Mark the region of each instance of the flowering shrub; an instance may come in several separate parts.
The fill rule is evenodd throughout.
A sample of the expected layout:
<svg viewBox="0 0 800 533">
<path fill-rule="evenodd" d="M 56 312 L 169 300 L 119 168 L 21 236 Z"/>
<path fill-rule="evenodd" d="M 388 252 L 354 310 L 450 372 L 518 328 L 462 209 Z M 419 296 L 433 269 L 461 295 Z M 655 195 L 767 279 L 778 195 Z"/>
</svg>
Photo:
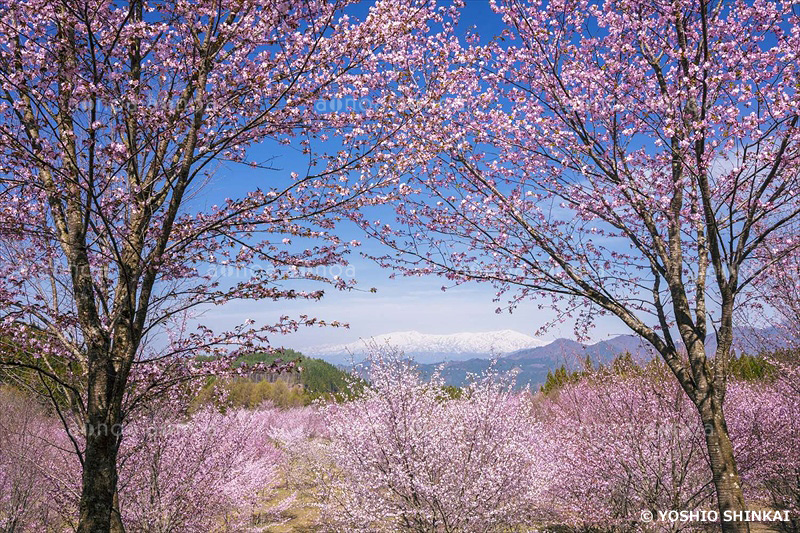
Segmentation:
<svg viewBox="0 0 800 533">
<path fill-rule="evenodd" d="M 0 385 L 0 532 L 59 530 L 67 526 L 76 513 L 80 478 L 80 465 L 76 455 L 69 452 L 70 444 L 60 427 L 35 403 L 18 391 Z"/>
<path fill-rule="evenodd" d="M 661 375 L 667 369 L 658 367 L 654 376 L 634 369 L 627 373 L 601 372 L 579 382 L 567 385 L 558 393 L 541 399 L 536 413 L 548 438 L 546 443 L 554 470 L 545 496 L 559 521 L 580 530 L 591 529 L 605 531 L 641 531 L 640 516 L 641 510 L 687 510 L 710 507 L 715 503 L 707 461 L 702 427 L 693 407 L 675 382 Z"/>
<path fill-rule="evenodd" d="M 296 434 L 308 437 L 316 430 L 309 409 L 286 411 L 266 406 L 256 411 L 232 410 L 224 414 L 206 408 L 188 418 L 180 415 L 175 402 L 165 403 L 140 412 L 123 431 L 119 493 L 120 512 L 127 531 L 167 532 L 234 531 L 262 530 L 264 526 L 283 520 L 282 514 L 293 502 L 293 496 L 276 498 L 274 492 L 287 455 L 274 444 L 276 435 Z M 21 393 L 0 387 L 0 532 L 75 530 L 80 494 L 80 465 L 61 424 Z"/>
<path fill-rule="evenodd" d="M 370 360 L 369 377 L 371 385 L 358 400 L 328 408 L 327 415 L 331 441 L 327 451 L 332 468 L 318 480 L 325 491 L 323 515 L 328 526 L 334 529 L 433 531 L 492 531 L 523 524 L 531 519 L 532 505 L 542 483 L 538 467 L 537 447 L 532 444 L 538 429 L 525 414 L 527 405 L 522 396 L 512 393 L 508 384 L 490 375 L 472 383 L 457 400 L 448 398 L 436 377 L 429 383 L 423 382 L 409 363 L 401 361 L 393 353 L 385 357 L 374 353 Z"/>
<path fill-rule="evenodd" d="M 750 501 L 757 501 L 768 507 L 780 510 L 788 510 L 791 522 L 778 524 L 787 531 L 799 531 L 800 526 L 800 405 L 797 400 L 800 390 L 800 368 L 790 368 L 773 383 L 732 383 L 729 387 L 726 406 L 737 457 L 742 472 L 747 496 Z"/>
<path fill-rule="evenodd" d="M 250 527 L 254 515 L 258 516 L 259 525 L 278 518 L 291 502 L 291 498 L 268 510 L 260 509 L 259 503 L 267 500 L 278 479 L 278 469 L 284 454 L 273 445 L 270 436 L 276 416 L 276 408 L 264 408 L 258 411 L 234 410 L 225 414 L 209 409 L 200 410 L 189 419 L 163 418 L 158 411 L 151 412 L 126 428 L 120 482 L 120 499 L 123 521 L 130 530 L 155 532 L 203 532 L 222 528 L 232 531 L 242 531 Z"/>
</svg>

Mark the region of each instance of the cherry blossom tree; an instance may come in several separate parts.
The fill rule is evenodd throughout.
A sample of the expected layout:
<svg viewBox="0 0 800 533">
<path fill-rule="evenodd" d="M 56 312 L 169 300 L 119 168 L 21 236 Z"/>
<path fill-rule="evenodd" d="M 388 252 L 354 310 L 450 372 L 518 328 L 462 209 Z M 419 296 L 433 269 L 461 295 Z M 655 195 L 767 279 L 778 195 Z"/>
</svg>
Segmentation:
<svg viewBox="0 0 800 533">
<path fill-rule="evenodd" d="M 800 411 L 797 398 L 800 393 L 800 368 L 795 364 L 783 369 L 768 383 L 733 382 L 731 386 L 726 405 L 730 414 L 730 425 L 737 457 L 742 465 L 742 475 L 745 485 L 746 495 L 774 509 L 788 511 L 789 521 L 775 525 L 785 531 L 796 531 L 800 523 L 798 516 L 800 508 Z"/>
<path fill-rule="evenodd" d="M 324 454 L 328 462 L 317 468 L 324 505 L 323 514 L 326 526 L 336 531 L 359 529 L 382 531 L 492 531 L 529 524 L 536 509 L 536 498 L 545 482 L 544 457 L 539 455 L 535 427 L 528 416 L 526 396 L 511 391 L 509 385 L 490 373 L 465 388 L 461 397 L 450 400 L 439 379 L 423 382 L 413 365 L 392 352 L 382 353 L 375 351 L 369 358 L 369 388 L 356 400 L 327 408 L 326 417 L 331 441 Z"/>
<path fill-rule="evenodd" d="M 599 314 L 614 315 L 657 350 L 701 417 L 720 511 L 745 509 L 741 483 L 723 409 L 726 387 L 725 363 L 733 342 L 732 316 L 745 291 L 769 265 L 754 267 L 769 241 L 776 262 L 793 252 L 797 240 L 778 239 L 800 214 L 800 130 L 798 126 L 797 51 L 800 47 L 800 20 L 793 2 L 678 0 L 558 0 L 547 2 L 493 2 L 493 8 L 505 23 L 503 33 L 486 45 L 476 34 L 459 41 L 452 26 L 444 25 L 450 36 L 426 41 L 399 61 L 384 57 L 399 75 L 374 98 L 399 102 L 395 125 L 410 116 L 402 111 L 422 104 L 427 112 L 394 139 L 392 164 L 376 171 L 396 176 L 394 188 L 386 194 L 396 199 L 397 224 L 362 218 L 363 228 L 396 251 L 378 260 L 409 275 L 438 274 L 454 282 L 481 281 L 493 283 L 510 310 L 525 300 L 551 298 L 559 319 L 572 317 L 581 336 Z M 724 522 L 724 531 L 746 531 L 747 523 Z M 714 333 L 717 347 L 708 354 L 705 341 Z M 379 132 L 389 126 L 376 123 Z"/>
<path fill-rule="evenodd" d="M 760 264 L 766 267 L 757 282 L 751 290 L 751 305 L 742 309 L 739 321 L 762 327 L 768 331 L 769 335 L 755 335 L 753 340 L 759 347 L 748 347 L 753 351 L 769 351 L 784 352 L 798 349 L 800 340 L 800 254 L 796 252 L 789 254 L 781 253 L 783 249 L 780 243 L 797 239 L 798 227 L 796 222 L 770 241 L 778 241 L 777 245 L 772 242 L 762 250 Z M 787 353 L 788 358 L 796 362 L 796 358 Z"/>
<path fill-rule="evenodd" d="M 658 511 L 673 510 L 709 511 L 714 503 L 714 493 L 702 428 L 698 425 L 695 409 L 676 381 L 668 378 L 669 371 L 665 364 L 652 362 L 645 366 L 621 365 L 584 374 L 579 381 L 537 397 L 533 413 L 541 428 L 540 446 L 545 448 L 551 474 L 541 497 L 552 510 L 556 521 L 583 530 L 616 531 L 668 531 L 695 530 L 702 522 L 657 520 L 650 524 L 640 523 L 641 510 L 648 510 L 658 517 Z M 744 492 L 753 509 L 764 507 L 789 512 L 790 521 L 773 524 L 790 532 L 796 528 L 795 514 L 798 508 L 798 446 L 800 442 L 797 412 L 797 367 L 793 372 L 750 381 L 733 380 L 729 385 L 725 403 L 734 448 L 743 481 Z"/>
<path fill-rule="evenodd" d="M 296 445 L 303 444 L 322 430 L 320 416 L 316 409 L 307 408 L 284 410 L 267 404 L 253 410 L 234 409 L 223 413 L 210 408 L 204 408 L 192 414 L 187 413 L 190 397 L 174 395 L 173 400 L 149 404 L 128 417 L 119 455 L 119 510 L 125 529 L 136 531 L 255 531 L 286 520 L 285 511 L 295 503 L 294 492 L 277 494 L 278 480 L 284 481 Z M 0 391 L 0 522 L 3 531 L 60 531 L 77 527 L 79 514 L 81 466 L 76 454 L 71 451 L 67 434 L 59 419 L 37 402 L 38 398 L 9 386 L 1 386 Z"/>
<path fill-rule="evenodd" d="M 230 348 L 252 349 L 268 344 L 270 335 L 321 322 L 310 316 L 284 317 L 276 324 L 259 325 L 248 322 L 230 331 L 190 330 L 188 313 L 200 307 L 241 300 L 318 299 L 323 291 L 286 286 L 292 279 L 326 281 L 344 289 L 348 283 L 319 273 L 319 267 L 340 264 L 351 245 L 334 236 L 334 224 L 344 211 L 356 207 L 373 182 L 348 182 L 345 171 L 371 158 L 369 145 L 358 143 L 341 144 L 327 157 L 313 148 L 324 141 L 326 132 L 347 130 L 348 116 L 319 113 L 314 104 L 337 87 L 338 80 L 387 43 L 403 49 L 405 36 L 437 14 L 435 7 L 423 2 L 381 2 L 360 22 L 342 12 L 348 2 L 259 0 L 229 1 L 69 1 L 16 0 L 0 4 L 0 281 L 2 364 L 35 373 L 72 433 L 75 427 L 65 419 L 77 413 L 84 434 L 70 434 L 84 470 L 79 531 L 107 531 L 111 520 L 119 530 L 119 512 L 113 512 L 122 422 L 135 405 L 198 373 L 184 358 L 201 353 L 221 353 Z M 199 195 L 221 165 L 236 169 L 269 166 L 246 151 L 257 144 L 264 149 L 293 142 L 308 159 L 306 170 L 273 182 L 256 183 L 243 195 L 206 206 Z M 248 273 L 232 282 L 221 278 L 226 269 Z"/>
<path fill-rule="evenodd" d="M 650 531 L 694 529 L 697 523 L 685 522 L 646 525 L 639 522 L 642 510 L 650 510 L 657 518 L 659 510 L 707 510 L 713 502 L 713 485 L 708 469 L 703 432 L 691 403 L 674 380 L 664 379 L 668 370 L 663 366 L 656 368 L 629 368 L 623 373 L 601 370 L 546 397 L 537 404 L 536 415 L 546 436 L 545 442 L 553 469 L 544 497 L 551 504 L 559 523 L 571 524 L 581 530 L 626 531 Z"/>
<path fill-rule="evenodd" d="M 74 453 L 70 452 L 68 439 L 56 419 L 48 415 L 41 406 L 31 401 L 31 397 L 9 386 L 0 386 L 0 501 L 0 529 L 5 532 L 26 531 L 44 531 L 64 528 L 72 523 L 76 513 L 80 486 L 80 466 Z"/>
<path fill-rule="evenodd" d="M 274 505 L 265 504 L 273 498 L 280 468 L 286 459 L 269 438 L 273 423 L 277 418 L 271 415 L 275 408 L 266 407 L 255 411 L 236 410 L 223 414 L 207 408 L 187 418 L 156 408 L 137 416 L 127 429 L 120 454 L 121 458 L 119 499 L 123 523 L 129 530 L 161 532 L 174 531 L 200 532 L 222 527 L 227 531 L 246 531 L 252 529 L 254 517 L 258 517 L 260 529 L 280 519 L 280 514 L 294 502 L 291 496 L 282 498 Z"/>
</svg>

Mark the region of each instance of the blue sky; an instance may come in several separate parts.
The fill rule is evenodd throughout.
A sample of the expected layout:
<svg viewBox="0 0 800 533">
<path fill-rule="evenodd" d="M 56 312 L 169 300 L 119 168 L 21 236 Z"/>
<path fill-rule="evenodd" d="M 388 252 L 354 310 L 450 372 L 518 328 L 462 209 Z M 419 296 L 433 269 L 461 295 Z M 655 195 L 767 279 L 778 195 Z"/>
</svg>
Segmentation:
<svg viewBox="0 0 800 533">
<path fill-rule="evenodd" d="M 351 265 L 346 274 L 354 274 L 361 290 L 341 292 L 328 287 L 323 301 L 234 302 L 207 310 L 200 320 L 217 330 L 232 328 L 250 318 L 261 324 L 274 322 L 282 315 L 296 316 L 304 314 L 325 320 L 349 323 L 349 328 L 305 328 L 294 334 L 274 338 L 273 345 L 304 349 L 318 344 L 344 343 L 388 332 L 412 330 L 434 334 L 511 329 L 530 335 L 553 317 L 552 312 L 540 310 L 535 300 L 522 305 L 511 314 L 494 312 L 500 303 L 493 302 L 494 290 L 489 284 L 468 284 L 442 291 L 441 287 L 447 281 L 436 277 L 390 279 L 390 273 L 354 252 L 350 257 Z M 307 166 L 295 147 L 283 147 L 270 143 L 252 149 L 248 155 L 255 160 L 271 160 L 274 171 L 256 170 L 243 165 L 221 164 L 216 171 L 216 176 L 193 202 L 199 210 L 221 201 L 226 197 L 237 197 L 256 187 L 267 188 L 284 182 L 292 171 L 303 174 Z M 460 30 L 465 31 L 474 25 L 484 40 L 500 32 L 501 19 L 491 11 L 488 0 L 468 0 L 462 14 Z M 609 318 L 601 320 L 592 335 L 596 341 L 627 332 L 619 321 Z M 364 241 L 363 249 L 372 253 L 381 253 L 377 244 L 366 241 L 359 230 L 343 228 L 339 234 L 346 240 L 355 239 Z M 562 337 L 573 337 L 571 323 L 565 323 L 551 329 L 541 339 L 546 340 Z M 366 2 L 356 7 L 359 12 L 370 4 Z M 368 292 L 374 286 L 378 292 Z"/>
</svg>

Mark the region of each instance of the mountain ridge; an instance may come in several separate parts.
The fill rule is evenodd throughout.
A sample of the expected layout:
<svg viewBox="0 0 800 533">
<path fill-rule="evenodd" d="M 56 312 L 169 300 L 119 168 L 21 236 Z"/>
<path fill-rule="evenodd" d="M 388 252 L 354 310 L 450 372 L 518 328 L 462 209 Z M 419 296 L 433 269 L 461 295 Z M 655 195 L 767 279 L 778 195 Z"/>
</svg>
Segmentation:
<svg viewBox="0 0 800 533">
<path fill-rule="evenodd" d="M 585 344 L 566 338 L 559 338 L 545 344 L 523 348 L 503 354 L 495 354 L 495 369 L 500 372 L 517 371 L 517 384 L 536 386 L 544 383 L 548 371 L 552 371 L 563 365 L 571 370 L 580 369 L 588 356 L 594 365 L 610 363 L 618 355 L 628 351 L 637 362 L 646 362 L 657 355 L 654 349 L 644 340 L 634 334 L 622 334 L 590 344 Z M 443 357 L 437 361 L 431 359 L 438 354 L 429 351 L 423 358 L 412 352 L 404 351 L 405 355 L 417 363 L 423 375 L 430 376 L 437 369 L 447 384 L 460 386 L 466 382 L 469 374 L 480 374 L 488 368 L 492 358 L 492 353 L 481 353 L 439 354 Z M 773 327 L 762 330 L 749 327 L 735 327 L 734 351 L 738 353 L 756 353 L 756 347 L 771 339 L 778 342 L 773 348 L 781 346 Z M 712 333 L 706 341 L 707 349 L 714 351 L 716 347 L 716 338 Z"/>
<path fill-rule="evenodd" d="M 484 332 L 464 332 L 448 334 L 429 334 L 416 331 L 402 331 L 383 334 L 345 344 L 330 344 L 308 348 L 304 351 L 314 356 L 329 360 L 347 361 L 351 358 L 357 360 L 364 357 L 371 346 L 393 346 L 407 356 L 423 363 L 433 363 L 448 360 L 465 360 L 473 358 L 489 358 L 493 356 L 500 356 L 523 349 L 544 346 L 546 342 L 531 336 L 509 329 Z"/>
<path fill-rule="evenodd" d="M 652 359 L 655 355 L 655 351 L 634 335 L 620 335 L 591 344 L 585 344 L 569 339 L 559 338 L 546 345 L 519 350 L 498 358 L 494 361 L 494 369 L 501 373 L 516 371 L 516 383 L 520 386 L 529 385 L 535 387 L 544 383 L 548 372 L 563 365 L 572 371 L 581 368 L 588 356 L 594 365 L 610 363 L 619 354 L 629 351 L 635 360 L 642 362 Z M 480 374 L 489 368 L 490 360 L 483 358 L 475 358 L 463 361 L 454 361 L 437 364 L 419 364 L 420 370 L 427 377 L 437 370 L 447 384 L 460 386 L 467 382 L 469 374 Z"/>
</svg>

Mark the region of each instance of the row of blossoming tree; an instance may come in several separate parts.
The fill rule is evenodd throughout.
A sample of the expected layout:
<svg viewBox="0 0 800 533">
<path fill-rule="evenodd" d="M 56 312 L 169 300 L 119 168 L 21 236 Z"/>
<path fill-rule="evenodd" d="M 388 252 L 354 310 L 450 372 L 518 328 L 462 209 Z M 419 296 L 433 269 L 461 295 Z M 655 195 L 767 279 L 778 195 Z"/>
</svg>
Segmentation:
<svg viewBox="0 0 800 533">
<path fill-rule="evenodd" d="M 489 371 L 455 394 L 437 377 L 423 382 L 414 366 L 394 353 L 374 353 L 367 374 L 370 384 L 357 399 L 340 404 L 286 409 L 263 405 L 252 410 L 232 409 L 220 412 L 209 405 L 186 417 L 186 402 L 163 403 L 141 411 L 129 422 L 122 445 L 118 508 L 125 528 L 137 531 L 262 531 L 270 525 L 298 526 L 295 516 L 304 515 L 305 525 L 321 531 L 503 531 L 530 528 L 570 531 L 677 531 L 708 527 L 716 501 L 703 432 L 690 401 L 659 360 L 641 366 L 621 358 L 612 366 L 583 372 L 581 379 L 540 394 L 512 389 L 512 379 Z M 0 416 L 0 526 L 5 531 L 71 530 L 77 522 L 80 496 L 79 463 L 56 416 L 30 406 L 30 398 L 5 387 L 0 389 L 5 408 Z M 749 503 L 779 531 L 796 531 L 800 506 L 800 405 L 795 401 L 799 377 L 796 366 L 793 373 L 731 382 L 727 402 L 732 440 Z M 642 519 L 642 513 L 651 513 L 652 523 Z M 694 513 L 681 519 L 678 510 Z"/>
<path fill-rule="evenodd" d="M 726 0 L 569 0 L 492 3 L 505 28 L 491 41 L 464 32 L 458 24 L 460 5 L 438 7 L 426 0 L 381 1 L 357 18 L 358 6 L 314 1 L 52 1 L 19 0 L 0 5 L 0 214 L 3 365 L 34 373 L 58 410 L 82 468 L 79 532 L 122 528 L 118 506 L 119 426 L 150 398 L 204 371 L 184 363 L 191 355 L 269 344 L 268 336 L 318 321 L 306 316 L 270 325 L 245 324 L 231 331 L 185 330 L 186 313 L 199 306 L 249 299 L 319 298 L 322 292 L 287 289 L 280 283 L 300 274 L 324 282 L 311 268 L 340 262 L 349 245 L 335 236 L 336 221 L 348 216 L 359 221 L 366 232 L 397 252 L 378 259 L 408 274 L 439 274 L 457 282 L 491 281 L 511 308 L 528 299 L 550 296 L 562 317 L 574 317 L 580 335 L 598 314 L 613 314 L 655 348 L 699 416 L 720 511 L 745 509 L 740 473 L 728 429 L 725 364 L 733 342 L 733 313 L 756 281 L 772 276 L 797 246 L 791 230 L 799 212 L 797 52 L 800 26 L 793 2 Z M 220 164 L 255 163 L 248 148 L 294 142 L 308 158 L 307 170 L 279 183 L 255 183 L 251 191 L 204 210 L 195 199 Z M 231 286 L 204 269 L 208 266 L 248 267 L 269 264 Z M 366 109 L 324 114 L 314 104 L 329 97 L 372 102 Z M 398 225 L 370 220 L 368 205 L 388 201 L 397 209 Z M 332 133 L 337 146 L 326 155 L 315 150 Z M 746 523 L 725 522 L 725 531 L 746 531 Z M 715 353 L 706 353 L 709 332 L 716 336 Z M 292 239 L 309 242 L 307 249 L 292 249 Z"/>
</svg>

